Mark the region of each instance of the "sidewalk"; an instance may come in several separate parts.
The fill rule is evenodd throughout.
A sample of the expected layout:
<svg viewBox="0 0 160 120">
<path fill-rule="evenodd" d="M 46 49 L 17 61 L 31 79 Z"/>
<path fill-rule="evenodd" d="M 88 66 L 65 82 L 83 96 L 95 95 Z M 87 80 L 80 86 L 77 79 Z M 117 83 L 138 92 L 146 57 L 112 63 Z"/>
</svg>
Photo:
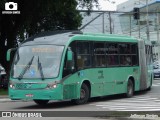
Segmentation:
<svg viewBox="0 0 160 120">
<path fill-rule="evenodd" d="M 0 95 L 0 99 L 5 98 L 9 98 L 8 95 Z"/>
<path fill-rule="evenodd" d="M 0 102 L 8 102 L 12 100 L 7 96 L 9 95 L 0 95 Z"/>
</svg>

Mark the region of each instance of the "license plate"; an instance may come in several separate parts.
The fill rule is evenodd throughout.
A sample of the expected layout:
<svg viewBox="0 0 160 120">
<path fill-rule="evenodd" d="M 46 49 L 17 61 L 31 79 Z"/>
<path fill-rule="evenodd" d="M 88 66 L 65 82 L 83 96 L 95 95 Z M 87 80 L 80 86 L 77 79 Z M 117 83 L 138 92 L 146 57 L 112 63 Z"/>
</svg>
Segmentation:
<svg viewBox="0 0 160 120">
<path fill-rule="evenodd" d="M 33 94 L 26 94 L 26 97 L 33 97 Z"/>
</svg>

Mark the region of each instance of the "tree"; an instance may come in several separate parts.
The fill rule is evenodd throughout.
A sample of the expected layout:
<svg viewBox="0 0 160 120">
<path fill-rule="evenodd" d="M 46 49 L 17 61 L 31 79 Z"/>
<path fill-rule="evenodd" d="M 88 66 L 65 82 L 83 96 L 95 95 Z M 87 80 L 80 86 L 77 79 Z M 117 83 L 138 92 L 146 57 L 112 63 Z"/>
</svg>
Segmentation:
<svg viewBox="0 0 160 120">
<path fill-rule="evenodd" d="M 82 7 L 87 7 L 85 8 L 90 9 L 93 7 L 93 3 L 98 3 L 97 0 L 55 0 L 30 0 L 32 1 L 24 0 L 14 0 L 14 2 L 18 4 L 18 9 L 21 13 L 18 15 L 12 15 L 8 15 L 0 14 L 0 42 L 0 62 L 7 70 L 7 72 L 9 68 L 9 64 L 6 61 L 6 51 L 10 48 L 17 47 L 18 43 L 24 40 L 26 36 L 31 36 L 38 33 L 42 31 L 54 30 L 59 29 L 71 29 L 69 30 L 78 29 L 78 27 L 80 27 L 82 21 L 82 17 L 78 11 L 76 9 L 78 4 Z M 0 3 L 0 10 L 3 11 L 5 10 L 5 3 L 10 1 L 8 0 L 1 0 Z"/>
</svg>

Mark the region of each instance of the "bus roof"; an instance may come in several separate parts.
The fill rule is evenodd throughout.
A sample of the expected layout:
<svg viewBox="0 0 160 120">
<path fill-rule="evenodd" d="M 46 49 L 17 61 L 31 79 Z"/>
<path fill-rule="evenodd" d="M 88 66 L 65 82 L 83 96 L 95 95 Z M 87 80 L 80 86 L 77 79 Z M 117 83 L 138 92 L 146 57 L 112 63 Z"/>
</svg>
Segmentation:
<svg viewBox="0 0 160 120">
<path fill-rule="evenodd" d="M 120 37 L 129 38 L 129 39 L 133 38 L 133 37 L 120 34 L 110 34 L 96 33 L 83 33 L 84 35 L 88 35 L 99 36 L 103 36 L 114 37 L 112 36 L 116 37 Z"/>
<path fill-rule="evenodd" d="M 44 32 L 34 36 L 28 39 L 23 42 L 22 42 L 21 46 L 29 45 L 42 44 L 51 44 L 62 45 L 66 45 L 69 41 L 70 39 L 71 41 L 78 40 L 85 40 L 90 41 L 94 40 L 101 41 L 107 41 L 124 42 L 134 42 L 138 41 L 134 38 L 129 36 L 122 35 L 108 34 L 103 34 L 83 33 L 79 31 L 52 31 L 50 32 Z"/>
</svg>

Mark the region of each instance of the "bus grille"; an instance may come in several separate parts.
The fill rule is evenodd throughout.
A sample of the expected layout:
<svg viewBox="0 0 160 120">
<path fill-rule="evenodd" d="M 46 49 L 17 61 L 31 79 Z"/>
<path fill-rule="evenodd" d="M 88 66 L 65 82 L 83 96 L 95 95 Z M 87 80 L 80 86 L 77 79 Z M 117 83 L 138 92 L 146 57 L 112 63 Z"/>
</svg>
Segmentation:
<svg viewBox="0 0 160 120">
<path fill-rule="evenodd" d="M 43 89 L 47 86 L 45 84 L 41 84 L 29 83 L 17 83 L 15 87 L 15 89 Z"/>
</svg>

